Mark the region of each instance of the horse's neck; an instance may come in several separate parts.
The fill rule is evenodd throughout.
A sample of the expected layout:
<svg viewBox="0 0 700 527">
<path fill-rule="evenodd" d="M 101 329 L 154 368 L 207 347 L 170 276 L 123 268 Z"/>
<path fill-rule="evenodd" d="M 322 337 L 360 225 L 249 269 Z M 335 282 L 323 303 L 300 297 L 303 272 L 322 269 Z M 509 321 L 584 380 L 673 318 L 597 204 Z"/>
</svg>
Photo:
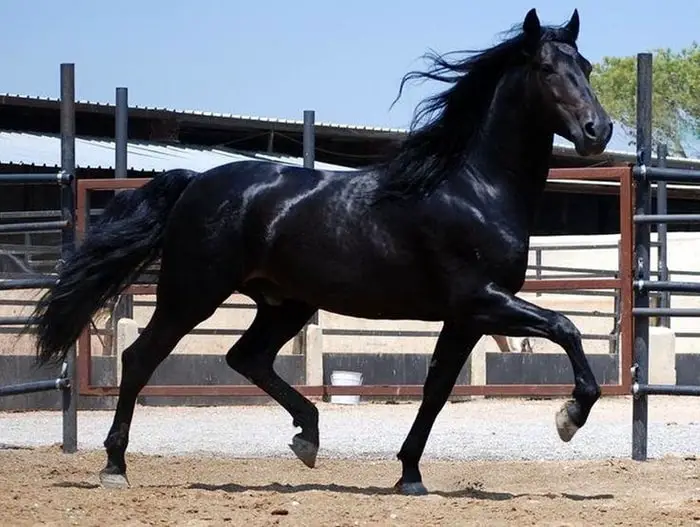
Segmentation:
<svg viewBox="0 0 700 527">
<path fill-rule="evenodd" d="M 494 96 L 477 144 L 469 157 L 469 163 L 476 164 L 493 181 L 525 198 L 527 195 L 535 208 L 544 190 L 553 144 L 553 134 L 544 119 L 544 113 L 525 88 L 525 83 L 521 75 L 511 77 L 502 81 Z"/>
</svg>

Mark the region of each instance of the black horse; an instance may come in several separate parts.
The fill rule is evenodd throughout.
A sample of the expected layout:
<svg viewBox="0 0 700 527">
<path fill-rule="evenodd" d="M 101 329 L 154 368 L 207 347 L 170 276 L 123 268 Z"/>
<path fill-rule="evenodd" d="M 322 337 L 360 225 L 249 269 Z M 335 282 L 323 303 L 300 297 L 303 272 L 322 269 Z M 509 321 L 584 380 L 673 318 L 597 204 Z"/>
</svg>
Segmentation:
<svg viewBox="0 0 700 527">
<path fill-rule="evenodd" d="M 577 11 L 564 26 L 542 26 L 533 8 L 513 35 L 492 48 L 457 59 L 434 55 L 428 72 L 410 72 L 402 79 L 427 78 L 450 84 L 445 91 L 425 100 L 415 115 L 411 131 L 396 153 L 371 168 L 351 173 L 307 169 L 260 161 L 235 162 L 200 173 L 177 169 L 156 176 L 143 187 L 116 195 L 75 253 L 61 266 L 59 283 L 45 294 L 35 313 L 38 320 L 37 356 L 41 363 L 62 359 L 92 316 L 107 301 L 116 297 L 150 263 L 161 257 L 155 313 L 139 337 L 123 354 L 123 375 L 113 424 L 105 441 L 107 464 L 100 474 L 105 485 L 127 485 L 125 455 L 137 393 L 183 336 L 204 320 L 235 290 L 255 300 L 258 312 L 252 324 L 227 353 L 227 363 L 283 406 L 301 429 L 290 446 L 304 463 L 313 468 L 319 444 L 318 409 L 277 375 L 272 364 L 280 348 L 300 331 L 318 309 L 370 319 L 413 319 L 444 322 L 428 372 L 417 417 L 399 453 L 403 471 L 397 487 L 406 494 L 425 494 L 418 465 L 431 430 L 473 346 L 483 334 L 544 337 L 560 345 L 571 360 L 575 381 L 572 397 L 555 416 L 559 435 L 567 442 L 584 423 L 601 392 L 583 352 L 579 331 L 566 316 L 536 306 L 515 296 L 524 283 L 531 230 L 546 182 L 555 133 L 571 140 L 580 156 L 602 153 L 612 135 L 612 123 L 589 86 L 590 63 L 577 50 L 579 19 Z"/>
</svg>

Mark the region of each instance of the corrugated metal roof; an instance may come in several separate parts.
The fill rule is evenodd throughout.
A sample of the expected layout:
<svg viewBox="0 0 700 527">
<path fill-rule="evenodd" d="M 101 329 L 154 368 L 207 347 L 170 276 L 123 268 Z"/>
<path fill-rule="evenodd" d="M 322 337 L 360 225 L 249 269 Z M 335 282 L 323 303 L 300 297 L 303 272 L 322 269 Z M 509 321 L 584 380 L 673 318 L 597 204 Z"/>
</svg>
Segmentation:
<svg viewBox="0 0 700 527">
<path fill-rule="evenodd" d="M 244 153 L 217 147 L 201 147 L 170 145 L 140 141 L 129 141 L 127 149 L 127 164 L 129 170 L 140 171 L 161 171 L 178 168 L 183 168 L 201 171 L 235 161 L 257 159 L 271 160 L 291 165 L 303 166 L 303 159 L 296 157 L 252 152 Z M 59 135 L 0 131 L 0 163 L 28 165 L 56 168 L 60 167 L 60 139 Z M 76 167 L 83 168 L 115 169 L 115 141 L 90 138 L 76 138 Z M 322 169 L 353 170 L 350 168 L 316 161 L 315 166 Z"/>
<path fill-rule="evenodd" d="M 275 118 L 196 110 L 188 110 L 149 106 L 130 105 L 129 109 L 134 110 L 171 113 L 175 116 L 184 116 L 207 117 L 248 121 L 252 123 L 259 123 L 276 124 L 303 127 L 303 120 Z M 636 156 L 635 146 L 630 144 L 630 136 L 626 134 L 622 125 L 616 123 L 613 136 L 603 155 L 611 158 L 615 158 L 625 161 L 634 161 Z M 321 121 L 316 121 L 316 126 L 352 132 L 369 132 L 382 134 L 403 135 L 407 133 L 407 129 L 399 128 L 344 124 Z M 700 142 L 689 149 L 689 158 L 669 157 L 668 162 L 672 166 L 700 167 L 700 159 L 696 155 L 700 148 Z M 576 156 L 572 143 L 556 135 L 554 141 L 555 150 L 559 155 Z M 56 104 L 60 104 L 60 98 L 42 97 L 6 93 L 0 94 L 0 98 L 8 97 L 26 100 L 44 101 Z M 114 109 L 115 104 L 83 100 L 77 100 L 76 104 Z"/>
<path fill-rule="evenodd" d="M 276 124 L 285 124 L 297 126 L 303 126 L 303 120 L 266 117 L 198 110 L 176 109 L 164 107 L 129 105 L 129 110 L 138 110 L 160 112 L 166 112 L 183 115 L 187 115 L 228 119 L 236 119 Z M 363 125 L 353 125 L 336 123 L 321 121 L 316 121 L 315 126 L 357 131 L 371 131 L 373 132 L 401 134 L 406 133 L 406 129 L 387 127 L 383 127 Z M 49 97 L 39 97 L 20 94 L 4 93 L 0 93 L 0 98 L 7 97 L 29 100 L 44 101 L 56 103 L 60 103 L 60 99 Z M 108 103 L 83 100 L 75 100 L 76 104 L 86 105 L 109 108 L 115 108 L 114 103 Z"/>
</svg>

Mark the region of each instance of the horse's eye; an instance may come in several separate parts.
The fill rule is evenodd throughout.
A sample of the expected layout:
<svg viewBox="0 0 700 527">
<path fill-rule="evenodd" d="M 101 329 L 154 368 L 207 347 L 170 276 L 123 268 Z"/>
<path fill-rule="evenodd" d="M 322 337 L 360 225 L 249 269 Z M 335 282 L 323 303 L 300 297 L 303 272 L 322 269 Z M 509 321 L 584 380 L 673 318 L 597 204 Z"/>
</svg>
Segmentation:
<svg viewBox="0 0 700 527">
<path fill-rule="evenodd" d="M 552 65 L 547 63 L 543 63 L 542 65 L 541 63 L 541 71 L 546 75 L 550 75 L 555 73 L 555 69 Z"/>
</svg>

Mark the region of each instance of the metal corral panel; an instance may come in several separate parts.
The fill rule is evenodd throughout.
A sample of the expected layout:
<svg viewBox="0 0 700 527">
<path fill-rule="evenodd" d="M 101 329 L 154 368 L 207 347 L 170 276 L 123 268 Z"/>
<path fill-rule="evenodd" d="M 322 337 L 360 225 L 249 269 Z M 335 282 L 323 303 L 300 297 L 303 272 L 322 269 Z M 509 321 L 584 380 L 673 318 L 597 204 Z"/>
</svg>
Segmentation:
<svg viewBox="0 0 700 527">
<path fill-rule="evenodd" d="M 241 153 L 217 147 L 199 147 L 170 145 L 140 141 L 130 141 L 128 145 L 127 164 L 129 170 L 158 172 L 171 169 L 182 168 L 202 171 L 231 162 L 256 159 L 276 161 L 295 166 L 303 166 L 303 158 L 271 154 L 253 153 Z M 60 164 L 60 139 L 58 135 L 0 131 L 0 164 L 27 165 L 58 168 Z M 115 141 L 83 138 L 76 138 L 76 164 L 77 168 L 114 169 L 115 163 Z M 350 168 L 320 162 L 316 162 L 315 166 L 322 169 L 351 170 Z"/>
</svg>

